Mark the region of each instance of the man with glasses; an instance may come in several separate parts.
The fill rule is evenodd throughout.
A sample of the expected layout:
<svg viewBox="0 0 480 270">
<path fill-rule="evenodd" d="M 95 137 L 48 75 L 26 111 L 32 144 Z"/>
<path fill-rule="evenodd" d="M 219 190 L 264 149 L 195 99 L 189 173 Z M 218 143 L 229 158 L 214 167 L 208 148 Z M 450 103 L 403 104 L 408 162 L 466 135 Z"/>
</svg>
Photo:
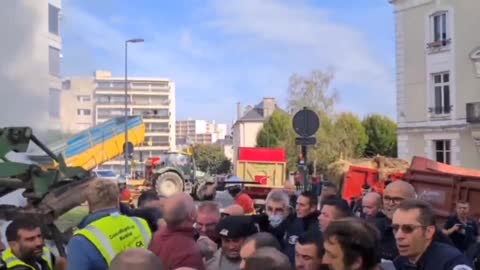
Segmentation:
<svg viewBox="0 0 480 270">
<path fill-rule="evenodd" d="M 400 256 L 393 261 L 397 270 L 415 269 L 434 270 L 472 270 L 472 264 L 460 251 L 453 247 L 434 240 L 436 231 L 436 226 L 435 214 L 430 204 L 420 200 L 411 199 L 402 201 L 397 207 L 393 215 L 392 226 L 395 235 L 396 243 Z"/>
<path fill-rule="evenodd" d="M 393 214 L 401 202 L 406 199 L 413 199 L 417 196 L 412 185 L 403 181 L 396 181 L 389 184 L 385 189 L 383 195 L 383 211 L 386 217 L 380 217 L 375 219 L 375 224 L 380 232 L 381 236 L 380 250 L 381 258 L 391 260 L 398 256 L 398 251 L 396 245 L 394 234 L 391 227 L 391 222 Z"/>
</svg>

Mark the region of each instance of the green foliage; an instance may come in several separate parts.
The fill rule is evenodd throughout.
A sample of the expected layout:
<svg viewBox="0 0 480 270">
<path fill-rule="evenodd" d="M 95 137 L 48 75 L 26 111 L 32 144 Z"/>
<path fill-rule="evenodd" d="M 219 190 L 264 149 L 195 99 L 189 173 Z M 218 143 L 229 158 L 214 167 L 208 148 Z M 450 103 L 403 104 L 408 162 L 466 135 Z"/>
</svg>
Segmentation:
<svg viewBox="0 0 480 270">
<path fill-rule="evenodd" d="M 339 148 L 338 150 L 342 153 L 344 157 L 349 158 L 357 158 L 362 156 L 366 147 L 368 140 L 367 134 L 363 125 L 360 119 L 355 114 L 351 113 L 342 113 L 336 117 L 334 126 L 335 132 L 335 140 L 337 140 Z"/>
<path fill-rule="evenodd" d="M 275 110 L 272 114 L 259 132 L 257 136 L 257 147 L 274 148 L 282 148 L 286 149 L 287 155 L 288 164 L 288 168 L 294 167 L 296 163 L 296 158 L 297 152 L 295 142 L 295 134 L 292 125 L 292 119 L 290 115 L 280 110 Z"/>
<path fill-rule="evenodd" d="M 386 156 L 395 157 L 397 156 L 397 126 L 395 122 L 386 116 L 378 115 L 379 114 L 374 114 L 365 118 L 362 123 L 366 131 L 367 135 L 369 139 L 365 151 L 365 156 L 372 156 L 377 154 Z"/>
<path fill-rule="evenodd" d="M 272 114 L 259 132 L 257 136 L 257 147 L 279 147 L 288 137 L 293 130 L 291 125 L 291 117 L 284 112 L 279 110 L 275 110 Z"/>
<path fill-rule="evenodd" d="M 225 157 L 223 149 L 217 145 L 206 144 L 202 145 L 196 145 L 194 148 L 194 156 L 198 169 L 202 171 L 214 174 L 226 173 L 230 172 L 231 166 L 231 161 Z"/>
</svg>

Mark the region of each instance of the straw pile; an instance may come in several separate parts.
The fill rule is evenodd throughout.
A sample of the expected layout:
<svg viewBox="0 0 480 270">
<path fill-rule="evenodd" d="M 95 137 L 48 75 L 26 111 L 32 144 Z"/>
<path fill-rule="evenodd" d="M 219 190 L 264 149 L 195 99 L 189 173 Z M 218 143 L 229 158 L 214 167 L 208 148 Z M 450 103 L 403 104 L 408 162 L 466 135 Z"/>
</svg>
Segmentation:
<svg viewBox="0 0 480 270">
<path fill-rule="evenodd" d="M 379 171 L 379 180 L 387 180 L 388 176 L 394 173 L 405 172 L 409 166 L 409 162 L 404 160 L 392 158 L 381 156 L 377 156 L 373 158 L 352 159 L 348 160 L 342 159 L 332 163 L 328 167 L 326 173 L 326 179 L 333 182 L 338 185 L 342 182 L 351 165 L 376 169 Z"/>
</svg>

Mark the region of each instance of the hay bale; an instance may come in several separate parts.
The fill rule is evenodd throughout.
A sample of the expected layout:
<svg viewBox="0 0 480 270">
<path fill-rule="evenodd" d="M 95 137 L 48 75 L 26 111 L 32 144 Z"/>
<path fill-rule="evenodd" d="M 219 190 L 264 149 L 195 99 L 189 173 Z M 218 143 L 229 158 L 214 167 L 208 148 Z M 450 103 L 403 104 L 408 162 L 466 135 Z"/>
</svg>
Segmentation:
<svg viewBox="0 0 480 270">
<path fill-rule="evenodd" d="M 402 172 L 406 172 L 410 165 L 408 161 L 403 160 L 394 158 L 390 158 L 378 155 L 373 158 L 369 158 L 353 159 L 347 160 L 341 159 L 332 163 L 327 166 L 327 170 L 325 174 L 328 180 L 338 185 L 342 182 L 351 165 L 356 166 L 370 168 L 379 170 L 379 180 L 387 180 L 390 175 L 396 173 Z"/>
</svg>

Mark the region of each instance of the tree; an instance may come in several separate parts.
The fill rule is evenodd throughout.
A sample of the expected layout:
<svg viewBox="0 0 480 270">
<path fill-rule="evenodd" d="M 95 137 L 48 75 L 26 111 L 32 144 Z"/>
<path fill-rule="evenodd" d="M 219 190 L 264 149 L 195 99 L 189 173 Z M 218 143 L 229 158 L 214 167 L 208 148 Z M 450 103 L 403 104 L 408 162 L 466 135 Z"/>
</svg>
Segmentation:
<svg viewBox="0 0 480 270">
<path fill-rule="evenodd" d="M 268 119 L 262 128 L 259 132 L 257 136 L 257 147 L 269 147 L 273 148 L 278 147 L 284 142 L 293 131 L 291 121 L 291 117 L 286 113 L 280 110 L 275 110 L 272 114 Z"/>
<path fill-rule="evenodd" d="M 194 147 L 194 156 L 198 169 L 205 172 L 214 173 L 212 174 L 226 173 L 230 171 L 231 163 L 225 156 L 223 151 L 221 147 L 217 145 L 205 144 L 201 144 Z"/>
<path fill-rule="evenodd" d="M 297 148 L 295 144 L 295 134 L 292 125 L 292 119 L 290 115 L 283 111 L 279 110 L 275 110 L 266 122 L 262 128 L 259 132 L 257 136 L 257 147 L 276 148 L 281 148 L 285 149 L 287 154 L 288 168 L 294 167 L 296 163 Z"/>
<path fill-rule="evenodd" d="M 337 140 L 339 149 L 338 150 L 344 156 L 348 158 L 357 158 L 362 156 L 365 150 L 368 141 L 368 137 L 364 127 L 360 119 L 355 114 L 351 113 L 342 113 L 336 117 L 334 126 L 335 132 L 335 140 Z"/>
<path fill-rule="evenodd" d="M 335 106 L 339 98 L 338 91 L 329 89 L 334 78 L 334 74 L 332 70 L 325 71 L 314 70 L 310 75 L 305 76 L 294 74 L 290 77 L 287 98 L 287 107 L 289 112 L 293 113 L 305 107 L 311 109 L 320 114 L 325 113 L 330 115 L 334 112 Z"/>
<path fill-rule="evenodd" d="M 395 157 L 397 156 L 397 126 L 395 122 L 388 117 L 376 114 L 365 117 L 362 123 L 365 129 L 369 139 L 365 151 L 365 156 L 372 156 L 377 154 L 386 156 Z"/>
</svg>

